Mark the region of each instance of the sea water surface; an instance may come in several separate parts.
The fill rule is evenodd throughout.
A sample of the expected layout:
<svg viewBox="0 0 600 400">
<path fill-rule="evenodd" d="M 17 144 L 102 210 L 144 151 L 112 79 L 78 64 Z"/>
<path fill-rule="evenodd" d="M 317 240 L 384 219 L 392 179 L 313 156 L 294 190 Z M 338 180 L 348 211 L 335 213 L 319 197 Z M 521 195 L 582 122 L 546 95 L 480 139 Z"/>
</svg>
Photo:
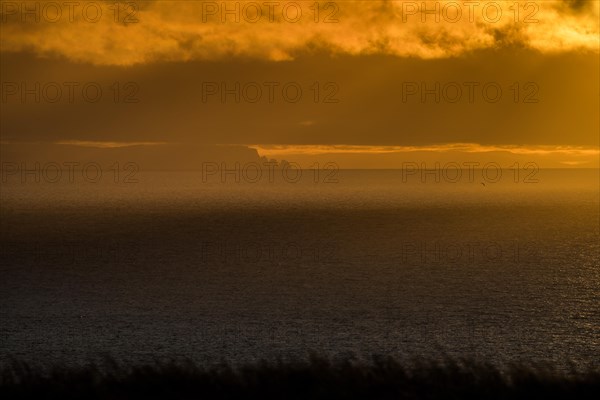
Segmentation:
<svg viewBox="0 0 600 400">
<path fill-rule="evenodd" d="M 512 176 L 495 183 L 479 179 L 456 182 L 413 179 L 406 182 L 401 171 L 341 171 L 328 183 L 307 173 L 299 182 L 203 181 L 201 172 L 146 172 L 136 175 L 137 182 L 63 180 L 57 183 L 8 181 L 1 186 L 0 327 L 0 363 L 15 359 L 44 364 L 82 364 L 106 355 L 132 364 L 161 359 L 190 359 L 207 364 L 221 362 L 244 363 L 260 359 L 303 358 L 311 352 L 327 356 L 369 358 L 372 354 L 427 358 L 443 356 L 472 357 L 493 362 L 548 362 L 557 365 L 598 365 L 600 349 L 600 251 L 598 170 L 540 170 L 536 183 L 515 182 Z"/>
</svg>

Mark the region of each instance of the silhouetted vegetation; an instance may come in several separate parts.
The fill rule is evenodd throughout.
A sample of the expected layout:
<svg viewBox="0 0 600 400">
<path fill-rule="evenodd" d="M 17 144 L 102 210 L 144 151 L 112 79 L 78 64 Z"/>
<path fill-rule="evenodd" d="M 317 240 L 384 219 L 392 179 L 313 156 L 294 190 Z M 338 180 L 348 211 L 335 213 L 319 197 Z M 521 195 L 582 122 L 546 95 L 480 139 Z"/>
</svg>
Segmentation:
<svg viewBox="0 0 600 400">
<path fill-rule="evenodd" d="M 465 360 L 447 360 L 443 362 L 423 362 L 401 363 L 392 358 L 375 358 L 369 364 L 356 361 L 334 362 L 313 356 L 308 362 L 264 362 L 236 368 L 227 365 L 205 368 L 191 362 L 181 363 L 158 363 L 146 366 L 128 367 L 109 360 L 99 365 L 92 365 L 82 368 L 60 368 L 38 369 L 17 361 L 3 367 L 1 371 L 0 398 L 111 399 L 233 399 L 237 398 L 276 399 L 542 399 L 597 399 L 600 394 L 600 370 L 564 372 L 548 366 L 511 366 L 499 368 L 489 364 Z"/>
</svg>

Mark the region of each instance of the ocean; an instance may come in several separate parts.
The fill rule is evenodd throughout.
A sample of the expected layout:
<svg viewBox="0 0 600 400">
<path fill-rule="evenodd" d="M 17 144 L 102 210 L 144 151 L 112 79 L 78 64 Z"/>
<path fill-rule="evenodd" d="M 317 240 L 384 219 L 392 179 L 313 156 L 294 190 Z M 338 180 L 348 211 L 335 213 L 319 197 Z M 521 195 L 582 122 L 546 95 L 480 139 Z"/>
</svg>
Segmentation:
<svg viewBox="0 0 600 400">
<path fill-rule="evenodd" d="M 143 171 L 130 180 L 106 174 L 98 183 L 87 179 L 33 180 L 3 179 L 1 188 L 0 323 L 0 364 L 15 359 L 38 364 L 80 365 L 106 357 L 132 364 L 189 359 L 208 365 L 224 362 L 236 364 L 265 360 L 306 358 L 310 353 L 335 358 L 369 359 L 373 355 L 389 355 L 404 359 L 427 359 L 450 356 L 474 358 L 496 363 L 527 362 L 598 367 L 600 348 L 600 213 L 598 169 L 540 170 L 532 183 L 506 172 L 504 179 L 439 179 L 428 175 L 407 177 L 397 170 L 340 170 L 333 176 L 317 176 L 307 169 L 297 182 L 287 179 L 253 181 L 232 176 L 205 178 L 200 171 L 175 172 Z"/>
</svg>

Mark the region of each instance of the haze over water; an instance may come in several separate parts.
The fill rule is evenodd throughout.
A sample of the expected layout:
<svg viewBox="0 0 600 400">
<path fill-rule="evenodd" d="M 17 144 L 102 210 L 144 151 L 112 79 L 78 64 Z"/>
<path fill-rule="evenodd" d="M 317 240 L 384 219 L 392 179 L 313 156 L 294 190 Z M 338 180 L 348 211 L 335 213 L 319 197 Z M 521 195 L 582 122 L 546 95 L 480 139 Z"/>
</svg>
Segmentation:
<svg viewBox="0 0 600 400">
<path fill-rule="evenodd" d="M 204 183 L 200 172 L 140 172 L 135 183 L 115 183 L 109 179 L 96 184 L 82 181 L 50 183 L 10 181 L 2 183 L 1 204 L 0 314 L 1 320 L 0 360 L 17 359 L 41 363 L 79 364 L 105 355 L 135 363 L 164 358 L 187 358 L 211 364 L 225 359 L 236 364 L 259 359 L 306 357 L 310 351 L 333 357 L 384 355 L 407 357 L 469 356 L 495 362 L 527 361 L 598 366 L 597 353 L 600 342 L 600 254 L 598 170 L 539 170 L 537 183 L 515 183 L 510 175 L 495 183 L 464 179 L 457 183 L 412 177 L 404 183 L 401 170 L 339 170 L 334 183 L 324 183 L 305 170 L 298 184 L 282 181 L 253 183 L 212 180 Z"/>
</svg>

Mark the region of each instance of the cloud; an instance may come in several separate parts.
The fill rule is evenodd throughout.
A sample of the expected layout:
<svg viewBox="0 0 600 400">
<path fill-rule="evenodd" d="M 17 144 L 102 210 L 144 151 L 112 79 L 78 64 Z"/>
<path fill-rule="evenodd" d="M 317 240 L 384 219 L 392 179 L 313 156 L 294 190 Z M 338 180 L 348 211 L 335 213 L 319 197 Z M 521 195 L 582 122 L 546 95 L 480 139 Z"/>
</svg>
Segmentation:
<svg viewBox="0 0 600 400">
<path fill-rule="evenodd" d="M 525 155 L 556 155 L 587 156 L 599 156 L 600 150 L 596 147 L 570 146 L 545 146 L 485 145 L 474 143 L 450 143 L 446 144 L 418 146 L 383 146 L 361 145 L 248 145 L 248 147 L 256 149 L 261 154 L 275 155 L 280 156 L 304 154 L 308 155 L 327 154 L 376 154 L 422 152 L 447 152 L 480 153 L 502 152 Z"/>
<path fill-rule="evenodd" d="M 83 147 L 102 148 L 117 148 L 137 146 L 154 146 L 167 144 L 167 142 L 127 142 L 105 141 L 95 141 L 73 140 L 56 141 L 55 144 L 62 145 L 66 145 Z"/>
<path fill-rule="evenodd" d="M 592 162 L 588 161 L 564 161 L 560 163 L 569 166 L 577 166 L 582 165 L 589 164 Z"/>
<path fill-rule="evenodd" d="M 240 57 L 278 61 L 291 60 L 307 52 L 323 51 L 333 54 L 384 54 L 402 57 L 435 58 L 455 57 L 474 50 L 516 45 L 547 53 L 574 51 L 598 51 L 599 19 L 599 3 L 576 1 L 520 1 L 516 11 L 513 1 L 446 2 L 440 1 L 379 1 L 321 2 L 315 16 L 314 0 L 289 2 L 284 1 L 270 7 L 268 2 L 134 1 L 135 7 L 121 9 L 116 13 L 113 2 L 80 2 L 71 11 L 62 5 L 61 16 L 45 2 L 2 2 L 0 49 L 4 52 L 33 52 L 41 56 L 62 56 L 72 61 L 104 65 L 126 66 L 168 61 L 211 60 Z M 95 18 L 98 4 L 102 12 L 97 22 L 89 22 Z M 24 15 L 24 7 L 35 11 L 30 15 Z"/>
<path fill-rule="evenodd" d="M 446 168 L 457 163 L 463 167 L 471 163 L 478 163 L 479 167 L 495 163 L 503 168 L 510 169 L 520 165 L 525 170 L 533 165 L 542 168 L 599 168 L 598 159 L 600 151 L 597 147 L 588 146 L 508 145 L 484 145 L 476 143 L 447 143 L 434 145 L 412 146 L 338 145 L 249 145 L 249 147 L 255 149 L 259 155 L 270 158 L 281 159 L 306 165 L 335 163 L 341 168 L 403 168 L 407 163 L 433 169 L 437 165 L 442 165 Z"/>
</svg>

